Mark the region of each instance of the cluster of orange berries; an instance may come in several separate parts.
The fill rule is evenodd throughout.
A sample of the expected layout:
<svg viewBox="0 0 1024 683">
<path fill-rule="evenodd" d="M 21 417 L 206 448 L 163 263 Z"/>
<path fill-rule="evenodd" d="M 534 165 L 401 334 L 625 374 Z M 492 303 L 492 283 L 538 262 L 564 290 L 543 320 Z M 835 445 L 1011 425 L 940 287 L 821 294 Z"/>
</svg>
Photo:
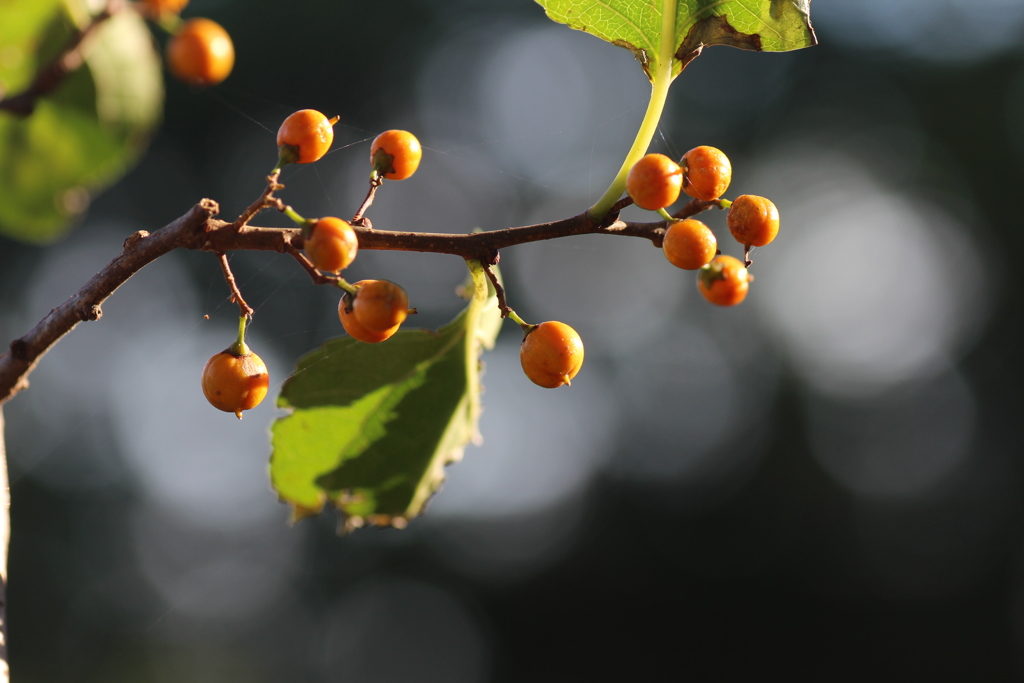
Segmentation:
<svg viewBox="0 0 1024 683">
<path fill-rule="evenodd" d="M 172 33 L 166 47 L 166 59 L 169 70 L 178 79 L 191 85 L 202 86 L 216 85 L 226 79 L 233 69 L 235 58 L 234 46 L 229 34 L 220 24 L 205 18 L 195 18 L 183 21 L 178 16 L 190 0 L 139 0 L 139 7 L 143 14 L 157 22 Z"/>
<path fill-rule="evenodd" d="M 727 224 L 730 232 L 748 254 L 751 247 L 765 246 L 776 237 L 779 227 L 779 214 L 774 204 L 766 198 L 753 195 L 742 195 L 732 202 L 721 198 L 731 183 L 732 167 L 727 156 L 715 147 L 698 146 L 683 156 L 681 165 L 661 154 L 648 154 L 635 164 L 627 178 L 627 192 L 637 206 L 648 210 L 661 211 L 675 202 L 682 191 L 696 200 L 717 201 L 721 207 L 728 207 Z M 705 298 L 713 304 L 724 306 L 737 305 L 745 299 L 752 276 L 748 273 L 747 264 L 734 257 L 720 254 L 716 237 L 703 222 L 690 218 L 672 222 L 663 237 L 663 250 L 667 259 L 679 268 L 698 271 L 698 288 Z"/>
<path fill-rule="evenodd" d="M 721 198 L 731 182 L 731 163 L 720 150 L 704 146 L 686 152 L 681 166 L 661 154 L 649 154 L 636 163 L 627 179 L 627 192 L 639 207 L 662 212 L 684 192 L 694 198 L 729 207 L 727 222 L 731 233 L 746 249 L 771 243 L 778 231 L 779 215 L 773 203 L 762 197 L 744 194 L 731 203 Z M 664 234 L 663 249 L 668 260 L 680 268 L 699 271 L 698 288 L 710 302 L 724 306 L 738 305 L 746 296 L 750 278 L 744 263 L 733 257 L 718 254 L 717 240 L 709 228 L 698 220 L 674 220 Z M 348 334 L 360 342 L 380 343 L 395 335 L 411 310 L 405 289 L 388 280 L 364 280 L 351 285 L 339 278 L 337 284 L 346 290 L 338 305 L 339 320 Z M 265 365 L 244 343 L 245 317 L 241 319 L 238 342 L 210 359 L 203 371 L 203 391 L 214 407 L 237 415 L 258 405 L 266 394 L 269 381 Z M 572 327 L 554 320 L 531 326 L 512 313 L 525 332 L 519 355 L 525 375 L 536 384 L 549 389 L 570 384 L 582 366 L 585 351 L 579 335 Z M 286 206 L 285 211 L 302 227 L 305 254 L 315 269 L 336 275 L 353 263 L 360 243 L 352 224 L 334 216 L 307 221 Z M 313 109 L 296 111 L 282 123 L 277 136 L 279 158 L 275 173 L 285 164 L 313 163 L 325 155 L 333 142 L 333 126 L 336 121 Z M 376 187 L 385 179 L 402 180 L 416 173 L 423 151 L 416 137 L 407 131 L 390 130 L 378 135 L 371 145 L 371 181 Z"/>
<path fill-rule="evenodd" d="M 226 350 L 213 356 L 204 368 L 202 382 L 204 393 L 211 404 L 221 410 L 234 413 L 240 418 L 243 411 L 254 408 L 266 396 L 269 379 L 265 365 L 243 342 L 246 319 L 242 317 L 238 341 Z M 381 342 L 393 336 L 410 311 L 406 292 L 398 284 L 385 280 L 364 280 L 352 285 L 344 285 L 347 289 L 339 304 L 338 314 L 343 327 L 356 340 L 371 343 Z M 323 272 L 338 274 L 353 262 L 358 252 L 358 238 L 350 222 L 334 217 L 306 220 L 294 214 L 303 229 L 305 253 L 315 268 Z M 279 159 L 275 172 L 285 164 L 302 164 L 315 162 L 325 155 L 333 142 L 333 126 L 338 118 L 330 119 L 316 110 L 306 109 L 291 114 L 282 124 L 277 135 Z M 418 139 L 406 131 L 390 130 L 379 135 L 371 145 L 371 160 L 375 176 L 396 180 L 409 178 L 418 168 L 422 153 Z"/>
<path fill-rule="evenodd" d="M 342 297 L 338 311 L 341 324 L 354 339 L 370 343 L 378 343 L 394 335 L 409 312 L 407 293 L 398 284 L 384 280 L 365 280 L 357 283 Z M 358 249 L 358 238 L 351 223 L 334 216 L 301 222 L 304 235 L 304 250 L 312 265 L 320 271 L 337 274 L 354 262 Z M 278 132 L 279 163 L 311 163 L 323 158 L 333 141 L 333 125 L 337 119 L 329 119 L 317 110 L 307 109 L 293 113 L 285 120 Z M 377 136 L 371 145 L 371 161 L 374 175 L 394 180 L 403 180 L 415 174 L 422 157 L 422 149 L 416 137 L 407 131 L 389 130 Z"/>
<path fill-rule="evenodd" d="M 732 235 L 748 253 L 751 247 L 765 246 L 776 237 L 779 226 L 779 212 L 770 200 L 760 196 L 743 195 L 731 202 L 721 198 L 731 183 L 732 167 L 727 156 L 715 147 L 699 146 L 684 154 L 681 165 L 660 154 L 648 154 L 634 165 L 627 177 L 626 191 L 638 207 L 659 212 L 676 202 L 682 192 L 696 199 L 728 207 L 727 224 Z M 682 269 L 698 271 L 698 288 L 706 299 L 715 305 L 730 306 L 743 302 L 752 279 L 744 262 L 731 256 L 720 254 L 715 234 L 702 221 L 691 219 L 673 220 L 663 236 L 662 248 L 668 261 Z M 584 355 L 582 342 L 575 330 L 561 322 L 547 322 L 537 326 L 523 325 L 525 335 L 520 354 L 523 368 L 528 377 L 538 385 L 551 388 L 569 384 L 581 367 Z"/>
<path fill-rule="evenodd" d="M 202 388 L 209 402 L 217 408 L 237 415 L 258 405 L 266 395 L 269 379 L 265 363 L 244 344 L 245 316 L 241 319 L 238 341 L 209 360 L 202 373 Z M 341 324 L 350 336 L 361 342 L 378 343 L 393 337 L 410 312 L 407 293 L 401 286 L 386 280 L 364 280 L 351 285 L 339 279 L 339 283 L 346 291 L 339 302 L 338 313 Z M 583 363 L 583 346 L 578 334 L 570 326 L 557 322 L 547 322 L 539 325 L 523 325 L 525 334 L 521 352 L 523 368 L 528 377 L 540 386 L 552 388 L 570 383 Z M 334 217 L 306 220 L 287 207 L 286 211 L 302 227 L 305 253 L 313 267 L 322 272 L 337 274 L 353 263 L 358 251 L 358 236 L 350 222 Z M 314 163 L 325 155 L 333 142 L 333 126 L 336 121 L 315 110 L 305 109 L 293 113 L 282 123 L 277 136 L 279 158 L 275 173 L 285 164 Z M 416 137 L 407 131 L 389 130 L 379 135 L 370 146 L 371 180 L 378 185 L 383 179 L 402 180 L 414 175 L 422 156 L 422 149 Z"/>
</svg>

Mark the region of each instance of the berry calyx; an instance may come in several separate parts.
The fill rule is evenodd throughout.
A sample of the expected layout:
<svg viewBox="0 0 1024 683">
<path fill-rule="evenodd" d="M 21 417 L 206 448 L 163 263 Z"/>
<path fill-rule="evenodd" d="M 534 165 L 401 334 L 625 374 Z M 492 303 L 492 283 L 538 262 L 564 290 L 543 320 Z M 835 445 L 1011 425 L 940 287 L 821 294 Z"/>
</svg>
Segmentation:
<svg viewBox="0 0 1024 683">
<path fill-rule="evenodd" d="M 707 265 L 715 256 L 717 252 L 717 239 L 711 230 L 701 221 L 694 219 L 688 219 L 671 224 L 663 237 L 663 251 L 668 261 L 680 269 L 695 270 Z"/>
<path fill-rule="evenodd" d="M 687 152 L 683 157 L 681 164 L 684 170 L 683 190 L 687 195 L 700 200 L 709 201 L 717 199 L 723 195 L 731 183 L 732 168 L 731 163 L 726 155 L 716 148 L 708 146 L 698 146 Z"/>
<path fill-rule="evenodd" d="M 405 320 L 409 310 L 407 294 L 403 288 L 392 282 L 385 280 L 365 280 L 354 284 L 357 289 L 352 305 L 353 314 L 360 325 L 370 331 L 382 332 L 395 328 Z"/>
<path fill-rule="evenodd" d="M 191 85 L 206 86 L 218 84 L 227 78 L 233 68 L 235 56 L 233 44 L 229 35 L 223 27 L 211 20 L 203 18 L 196 18 L 184 22 L 167 43 L 166 56 L 168 66 L 172 74 L 180 80 Z"/>
<path fill-rule="evenodd" d="M 357 340 L 368 343 L 379 343 L 393 336 L 399 330 L 401 322 L 386 330 L 380 331 L 367 329 L 357 319 L 354 313 L 352 295 L 345 293 L 339 303 L 338 312 L 340 321 L 348 334 Z"/>
<path fill-rule="evenodd" d="M 304 249 L 310 260 L 316 268 L 322 271 L 336 273 L 349 266 L 356 256 L 358 249 L 358 237 L 349 223 L 336 217 L 326 217 L 309 223 L 309 235 L 305 238 Z"/>
<path fill-rule="evenodd" d="M 524 372 L 530 380 L 541 387 L 554 388 L 564 385 L 569 385 L 582 366 L 584 358 L 584 347 L 578 334 L 571 326 L 555 321 L 548 321 L 529 328 L 523 341 L 520 352 L 521 363 Z"/>
<path fill-rule="evenodd" d="M 288 116 L 280 127 L 277 136 L 277 141 L 281 163 L 294 163 L 301 164 L 315 162 L 324 156 L 332 144 L 334 135 L 333 125 L 338 119 L 329 119 L 319 111 L 311 109 L 303 109 Z"/>
<path fill-rule="evenodd" d="M 701 268 L 698 273 L 698 287 L 704 297 L 711 303 L 721 306 L 732 306 L 741 303 L 746 297 L 751 277 L 743 263 L 734 257 L 726 255 L 718 255 L 709 264 Z"/>
<path fill-rule="evenodd" d="M 738 242 L 748 248 L 765 246 L 774 240 L 778 232 L 779 226 L 779 213 L 773 202 L 763 197 L 751 195 L 741 195 L 733 201 L 727 216 L 727 224 L 731 233 Z"/>
<path fill-rule="evenodd" d="M 370 156 L 375 174 L 382 175 L 389 180 L 403 180 L 414 174 L 420 163 L 422 156 L 422 148 L 417 138 L 411 133 L 401 130 L 389 130 L 378 135 L 372 143 Z"/>
<path fill-rule="evenodd" d="M 645 156 L 638 161 L 629 172 L 626 183 L 627 192 L 636 205 L 644 209 L 656 211 L 672 204 L 678 199 L 683 180 L 683 173 L 679 165 L 665 155 L 652 153 Z"/>
<path fill-rule="evenodd" d="M 239 355 L 233 347 L 212 356 L 206 364 L 202 373 L 202 389 L 208 401 L 217 409 L 233 413 L 241 420 L 243 411 L 249 410 L 260 404 L 269 390 L 269 376 L 266 366 L 260 357 L 246 348 L 247 353 Z"/>
</svg>

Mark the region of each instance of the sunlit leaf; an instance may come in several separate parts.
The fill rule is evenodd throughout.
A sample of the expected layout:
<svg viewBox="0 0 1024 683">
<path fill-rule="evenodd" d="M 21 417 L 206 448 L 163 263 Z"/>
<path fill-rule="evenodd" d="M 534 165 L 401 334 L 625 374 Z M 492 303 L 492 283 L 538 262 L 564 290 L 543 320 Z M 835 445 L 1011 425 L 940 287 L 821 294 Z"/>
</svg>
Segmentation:
<svg viewBox="0 0 1024 683">
<path fill-rule="evenodd" d="M 656 71 L 663 41 L 670 40 L 673 57 L 673 77 L 704 47 L 714 45 L 728 45 L 744 49 L 770 51 L 786 51 L 814 45 L 816 41 L 809 17 L 810 0 L 535 0 L 544 7 L 551 19 L 631 50 L 651 78 Z M 663 14 L 667 10 L 676 12 L 674 27 L 664 32 Z"/>
<path fill-rule="evenodd" d="M 31 116 L 21 117 L 0 110 L 0 233 L 29 242 L 45 243 L 60 237 L 88 205 L 91 195 L 119 179 L 135 161 L 161 117 L 163 98 L 161 64 L 148 29 L 136 11 L 123 11 L 103 25 L 86 44 L 86 65 L 66 78 L 54 92 L 40 100 Z M 85 25 L 89 16 L 83 0 L 0 0 L 0 83 L 7 94 L 18 93 L 30 83 L 37 69 L 57 55 L 77 26 Z"/>
<path fill-rule="evenodd" d="M 320 511 L 326 502 L 345 512 L 349 528 L 364 523 L 401 525 L 421 511 L 425 502 L 443 481 L 445 465 L 460 458 L 467 443 L 477 437 L 477 423 L 480 410 L 479 355 L 482 349 L 492 347 L 501 322 L 492 288 L 478 262 L 469 262 L 473 277 L 470 304 L 457 318 L 437 331 L 403 330 L 381 344 L 367 344 L 348 337 L 333 339 L 300 360 L 294 375 L 285 383 L 278 404 L 291 412 L 272 427 L 271 482 L 282 499 L 292 505 L 297 517 Z"/>
</svg>

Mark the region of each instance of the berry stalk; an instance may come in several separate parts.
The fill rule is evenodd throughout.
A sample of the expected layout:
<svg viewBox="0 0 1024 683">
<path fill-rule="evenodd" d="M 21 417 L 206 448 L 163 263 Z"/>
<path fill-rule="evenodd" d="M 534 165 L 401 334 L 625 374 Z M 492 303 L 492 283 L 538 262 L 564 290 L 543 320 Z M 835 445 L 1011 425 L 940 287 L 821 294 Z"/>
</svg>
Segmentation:
<svg viewBox="0 0 1024 683">
<path fill-rule="evenodd" d="M 248 318 L 245 314 L 239 317 L 239 327 L 236 342 L 229 347 L 232 354 L 238 356 L 243 356 L 247 355 L 251 352 L 245 342 L 245 335 Z"/>
<path fill-rule="evenodd" d="M 229 287 L 231 292 L 231 302 L 237 304 L 239 308 L 240 314 L 243 318 L 252 315 L 254 311 L 245 301 L 238 287 L 237 282 L 231 270 L 226 254 L 223 252 L 217 252 L 217 257 L 223 273 L 225 280 Z"/>
</svg>

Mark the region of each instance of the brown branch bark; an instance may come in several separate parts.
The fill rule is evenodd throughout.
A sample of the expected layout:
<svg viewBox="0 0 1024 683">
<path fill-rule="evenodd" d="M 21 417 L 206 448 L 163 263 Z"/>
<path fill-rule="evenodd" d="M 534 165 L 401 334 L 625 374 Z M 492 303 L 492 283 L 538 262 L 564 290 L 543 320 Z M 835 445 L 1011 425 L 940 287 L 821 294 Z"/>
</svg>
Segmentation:
<svg viewBox="0 0 1024 683">
<path fill-rule="evenodd" d="M 0 110 L 6 110 L 18 116 L 26 117 L 32 114 L 39 99 L 56 89 L 68 75 L 76 70 L 84 63 L 85 57 L 84 50 L 88 40 L 102 24 L 124 8 L 125 4 L 124 0 L 108 0 L 103 10 L 86 25 L 71 37 L 64 49 L 58 56 L 38 70 L 33 80 L 24 91 L 6 98 L 0 91 Z"/>
<path fill-rule="evenodd" d="M 101 303 L 137 271 L 160 256 L 176 248 L 194 243 L 201 238 L 210 220 L 217 212 L 217 203 L 205 199 L 171 224 L 151 234 L 141 230 L 126 239 L 122 253 L 95 275 L 76 293 L 46 316 L 28 333 L 10 344 L 10 350 L 0 357 L 0 404 L 28 386 L 27 377 L 43 355 L 60 339 L 82 321 L 99 319 L 102 314 Z"/>
<path fill-rule="evenodd" d="M 248 208 L 237 221 L 230 223 L 214 218 L 219 210 L 216 202 L 204 199 L 175 221 L 153 233 L 141 231 L 127 237 L 122 252 L 66 301 L 53 310 L 28 333 L 10 343 L 10 351 L 0 356 L 0 406 L 28 386 L 28 376 L 49 349 L 81 322 L 100 319 L 102 303 L 137 271 L 160 256 L 179 248 L 210 251 L 218 254 L 236 250 L 263 250 L 289 254 L 301 261 L 302 236 L 300 228 L 267 228 L 248 225 L 246 221 L 258 212 Z M 595 223 L 585 213 L 553 222 L 468 234 L 393 232 L 355 226 L 360 249 L 413 251 L 449 254 L 494 264 L 500 249 L 530 242 L 586 234 L 621 235 L 648 239 L 659 248 L 666 226 L 665 222 L 637 223 L 615 220 L 609 223 Z M 675 215 L 680 218 L 691 216 L 715 204 L 693 200 Z M 276 203 L 268 191 L 253 206 L 268 208 Z M 333 279 L 322 276 L 313 280 L 333 284 Z"/>
</svg>

